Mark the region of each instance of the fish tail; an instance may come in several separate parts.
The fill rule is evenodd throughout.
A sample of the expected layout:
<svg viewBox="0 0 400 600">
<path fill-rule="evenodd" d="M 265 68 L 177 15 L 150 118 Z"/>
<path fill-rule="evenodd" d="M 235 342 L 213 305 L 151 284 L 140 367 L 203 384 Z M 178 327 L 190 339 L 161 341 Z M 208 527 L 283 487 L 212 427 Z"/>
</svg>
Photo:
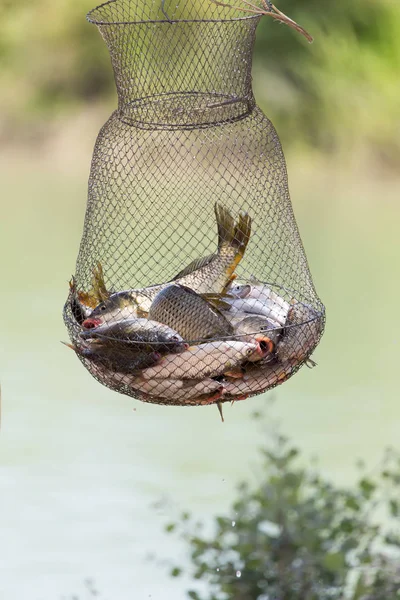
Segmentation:
<svg viewBox="0 0 400 600">
<path fill-rule="evenodd" d="M 104 275 L 102 266 L 100 262 L 93 268 L 92 275 L 92 282 L 93 294 L 99 301 L 99 303 L 104 301 L 108 299 L 111 295 L 109 291 L 107 290 L 104 279 Z"/>
<path fill-rule="evenodd" d="M 234 249 L 235 253 L 232 260 L 226 270 L 226 283 L 223 289 L 223 292 L 227 290 L 229 286 L 235 278 L 234 273 L 238 265 L 241 261 L 246 250 L 250 238 L 252 221 L 248 213 L 241 211 L 239 215 L 238 221 L 235 225 L 233 238 L 230 243 L 230 247 Z"/>
<path fill-rule="evenodd" d="M 246 212 L 242 211 L 239 214 L 239 218 L 237 223 L 235 227 L 234 239 L 232 241 L 232 245 L 237 248 L 241 258 L 243 257 L 245 251 L 250 238 L 251 232 L 251 227 L 252 221 L 250 216 Z"/>
<path fill-rule="evenodd" d="M 251 235 L 251 229 L 252 221 L 247 212 L 241 211 L 236 223 L 229 211 L 219 203 L 215 203 L 215 212 L 218 230 L 218 253 L 221 254 L 227 250 L 234 251 L 234 256 L 227 271 L 227 278 L 230 282 L 234 272 L 243 257 Z"/>
<path fill-rule="evenodd" d="M 227 209 L 217 202 L 215 205 L 215 212 L 218 230 L 218 249 L 221 253 L 222 248 L 227 246 L 235 248 L 240 259 L 242 258 L 246 249 L 251 233 L 251 225 L 252 221 L 247 212 L 241 211 L 237 223 L 236 223 L 231 214 Z"/>
<path fill-rule="evenodd" d="M 75 277 L 74 279 L 73 275 L 69 283 L 70 291 L 71 295 L 81 304 L 89 308 L 93 309 L 100 303 L 108 299 L 112 293 L 107 290 L 104 280 L 103 268 L 100 263 L 97 263 L 92 272 L 91 289 L 87 292 L 77 290 Z"/>
<path fill-rule="evenodd" d="M 216 203 L 214 209 L 217 223 L 218 235 L 218 250 L 220 251 L 225 246 L 231 246 L 235 238 L 236 229 L 234 220 L 230 212 L 225 207 L 218 203 Z"/>
</svg>

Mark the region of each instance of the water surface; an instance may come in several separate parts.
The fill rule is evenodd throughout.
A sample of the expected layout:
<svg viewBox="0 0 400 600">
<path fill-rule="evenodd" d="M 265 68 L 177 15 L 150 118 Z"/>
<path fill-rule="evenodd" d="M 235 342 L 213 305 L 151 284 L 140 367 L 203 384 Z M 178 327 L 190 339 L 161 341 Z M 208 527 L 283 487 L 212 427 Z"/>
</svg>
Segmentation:
<svg viewBox="0 0 400 600">
<path fill-rule="evenodd" d="M 78 248 L 83 221 L 86 190 L 85 168 L 60 169 L 57 160 L 42 162 L 17 160 L 0 170 L 2 185 L 1 269 L 2 279 L 1 342 L 1 381 L 3 393 L 3 417 L 0 444 L 0 600 L 51 600 L 82 592 L 85 577 L 94 578 L 103 596 L 109 599 L 183 600 L 185 581 L 170 579 L 166 568 L 146 559 L 150 553 L 179 560 L 185 550 L 176 540 L 163 534 L 162 528 L 181 508 L 207 520 L 218 511 L 225 511 L 233 499 L 235 484 L 244 478 L 257 479 L 258 448 L 264 435 L 249 414 L 266 406 L 269 394 L 225 408 L 226 423 L 220 423 L 216 407 L 180 408 L 146 405 L 108 390 L 91 378 L 70 350 L 58 343 L 66 337 L 61 312 Z M 365 170 L 352 172 L 317 160 L 304 163 L 289 160 L 292 199 L 318 292 L 327 306 L 327 331 L 314 357 L 319 367 L 303 370 L 274 393 L 276 400 L 268 412 L 270 423 L 281 422 L 281 428 L 308 456 L 317 455 L 323 473 L 339 483 L 350 483 L 355 476 L 354 463 L 360 457 L 373 467 L 386 444 L 399 445 L 400 405 L 398 375 L 400 326 L 397 316 L 400 290 L 398 229 L 400 180 L 377 176 Z"/>
</svg>

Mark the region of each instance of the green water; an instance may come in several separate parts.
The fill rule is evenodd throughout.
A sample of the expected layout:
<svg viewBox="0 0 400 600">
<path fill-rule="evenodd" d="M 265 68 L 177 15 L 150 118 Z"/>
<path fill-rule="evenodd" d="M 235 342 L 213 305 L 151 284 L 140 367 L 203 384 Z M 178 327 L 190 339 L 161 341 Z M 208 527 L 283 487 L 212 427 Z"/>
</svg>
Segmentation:
<svg viewBox="0 0 400 600">
<path fill-rule="evenodd" d="M 190 509 L 197 517 L 206 519 L 230 505 L 237 481 L 255 477 L 258 447 L 262 440 L 261 428 L 250 419 L 250 414 L 267 406 L 266 395 L 225 408 L 226 424 L 221 424 L 215 407 L 177 408 L 147 405 L 113 393 L 93 380 L 70 351 L 58 342 L 67 338 L 61 314 L 80 239 L 86 193 L 85 168 L 60 170 L 53 159 L 37 164 L 12 160 L 1 171 L 1 344 L 2 428 L 0 442 L 0 600 L 51 600 L 81 592 L 84 577 L 93 577 L 106 599 L 183 600 L 185 581 L 169 579 L 166 568 L 146 559 L 151 552 L 161 558 L 180 557 L 185 549 L 161 530 L 179 509 Z M 314 357 L 319 367 L 303 370 L 273 394 L 276 400 L 268 410 L 270 423 L 281 422 L 281 430 L 309 455 L 316 455 L 324 474 L 344 484 L 353 481 L 355 460 L 362 457 L 371 467 L 377 463 L 385 445 L 400 445 L 399 338 L 398 298 L 400 294 L 398 225 L 400 180 L 374 175 L 368 170 L 349 172 L 333 165 L 289 161 L 290 184 L 295 211 L 318 291 L 327 308 L 327 331 Z"/>
</svg>

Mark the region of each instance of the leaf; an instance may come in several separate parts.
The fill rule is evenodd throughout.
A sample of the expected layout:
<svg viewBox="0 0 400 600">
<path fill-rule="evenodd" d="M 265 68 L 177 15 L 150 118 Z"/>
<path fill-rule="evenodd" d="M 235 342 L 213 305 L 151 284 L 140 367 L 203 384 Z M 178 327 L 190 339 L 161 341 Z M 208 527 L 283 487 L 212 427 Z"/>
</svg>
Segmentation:
<svg viewBox="0 0 400 600">
<path fill-rule="evenodd" d="M 357 581 L 354 591 L 354 593 L 351 598 L 351 600 L 360 600 L 364 597 L 367 592 L 368 594 L 368 588 L 365 583 L 365 580 L 363 574 L 360 574 Z"/>
<path fill-rule="evenodd" d="M 174 577 L 179 577 L 181 575 L 182 571 L 182 569 L 178 567 L 176 567 L 171 570 L 171 576 Z"/>
<path fill-rule="evenodd" d="M 342 533 L 349 534 L 353 533 L 357 525 L 357 521 L 349 518 L 343 518 L 341 522 L 339 524 L 339 531 Z"/>
<path fill-rule="evenodd" d="M 353 511 L 358 512 L 360 509 L 361 508 L 360 503 L 357 499 L 357 498 L 353 496 L 349 496 L 346 500 L 346 504 L 345 502 L 346 507 Z"/>
<path fill-rule="evenodd" d="M 395 534 L 387 534 L 384 539 L 386 544 L 393 546 L 397 547 L 395 548 L 400 548 L 400 536 Z"/>
<path fill-rule="evenodd" d="M 376 489 L 376 485 L 371 481 L 365 478 L 364 478 L 360 481 L 359 486 L 361 491 L 363 495 L 366 499 L 370 499 L 372 495 L 375 491 Z"/>
<path fill-rule="evenodd" d="M 398 517 L 400 512 L 400 505 L 398 501 L 391 499 L 389 505 L 390 503 L 390 512 L 393 517 Z"/>
<path fill-rule="evenodd" d="M 323 565 L 329 570 L 333 572 L 339 572 L 344 570 L 346 566 L 345 556 L 341 553 L 337 552 L 338 553 L 329 553 L 324 556 L 323 561 Z"/>
<path fill-rule="evenodd" d="M 172 523 L 170 523 L 165 526 L 165 531 L 169 533 L 175 531 L 176 527 L 176 524 Z"/>
</svg>

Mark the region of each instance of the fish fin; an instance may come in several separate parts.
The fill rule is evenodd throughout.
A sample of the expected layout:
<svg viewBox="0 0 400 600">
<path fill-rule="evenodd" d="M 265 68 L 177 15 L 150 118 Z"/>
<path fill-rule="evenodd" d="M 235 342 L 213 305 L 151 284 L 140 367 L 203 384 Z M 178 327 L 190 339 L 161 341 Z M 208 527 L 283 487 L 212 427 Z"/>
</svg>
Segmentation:
<svg viewBox="0 0 400 600">
<path fill-rule="evenodd" d="M 231 405 L 232 407 L 234 403 L 238 401 L 246 400 L 250 395 L 251 394 L 242 394 L 242 395 L 235 397 L 232 401 Z"/>
<path fill-rule="evenodd" d="M 311 369 L 317 366 L 317 363 L 310 358 L 308 358 L 305 362 L 306 366 Z"/>
<path fill-rule="evenodd" d="M 214 209 L 217 223 L 218 237 L 218 250 L 220 251 L 223 246 L 228 245 L 230 246 L 233 242 L 235 237 L 235 222 L 231 214 L 225 207 L 218 203 L 216 203 Z"/>
<path fill-rule="evenodd" d="M 206 266 L 215 258 L 215 254 L 212 254 L 205 257 L 199 258 L 193 261 L 178 273 L 171 281 L 175 281 L 193 272 Z"/>
<path fill-rule="evenodd" d="M 217 402 L 217 407 L 221 417 L 222 422 L 224 422 L 224 420 L 222 404 L 221 402 Z"/>
<path fill-rule="evenodd" d="M 233 260 L 230 263 L 226 271 L 226 283 L 223 289 L 225 290 L 233 280 L 235 269 L 241 261 L 245 253 L 251 234 L 251 228 L 252 220 L 248 213 L 240 211 L 238 221 L 234 229 L 234 236 L 230 243 L 230 247 L 234 249 L 235 253 Z"/>
<path fill-rule="evenodd" d="M 253 285 L 262 285 L 262 283 L 256 276 L 252 274 L 249 278 L 249 283 Z"/>
<path fill-rule="evenodd" d="M 76 281 L 73 275 L 69 283 L 70 290 L 70 294 L 69 299 L 72 313 L 76 320 L 80 326 L 87 316 L 88 309 L 94 308 L 95 304 L 92 306 L 88 304 L 89 303 L 83 300 L 88 300 L 86 298 L 82 299 L 83 293 L 77 291 L 76 286 Z"/>
<path fill-rule="evenodd" d="M 199 383 L 199 380 L 193 379 L 185 379 L 184 381 L 183 379 L 183 384 L 182 388 L 184 389 L 188 387 L 190 388 L 191 387 Z"/>
<path fill-rule="evenodd" d="M 222 293 L 224 294 L 228 292 L 229 288 L 232 284 L 237 278 L 237 275 L 233 273 L 232 273 L 228 279 L 227 282 L 224 287 Z"/>
<path fill-rule="evenodd" d="M 205 293 L 200 296 L 204 299 L 215 308 L 219 310 L 223 310 L 228 311 L 231 309 L 231 305 L 223 300 L 224 296 L 227 296 L 223 294 L 219 294 Z"/>
<path fill-rule="evenodd" d="M 212 306 L 212 308 L 217 310 L 217 312 L 221 314 L 219 309 L 226 310 L 230 310 L 231 307 L 229 303 L 226 302 L 221 298 L 226 297 L 231 297 L 227 294 L 207 293 L 198 293 L 191 288 L 180 283 L 176 283 L 175 286 L 183 290 L 190 295 L 199 297 Z"/>
<path fill-rule="evenodd" d="M 241 211 L 239 214 L 239 218 L 237 223 L 235 227 L 234 239 L 232 241 L 232 245 L 237 248 L 242 258 L 245 251 L 251 235 L 251 230 L 252 220 L 247 212 Z"/>
<path fill-rule="evenodd" d="M 62 344 L 71 349 L 75 352 L 78 352 L 77 347 L 72 344 L 62 341 L 61 342 Z"/>
<path fill-rule="evenodd" d="M 99 303 L 97 298 L 92 291 L 88 292 L 78 292 L 80 291 L 76 292 L 76 296 L 80 304 L 84 305 L 84 306 L 92 309 L 96 308 Z"/>
<path fill-rule="evenodd" d="M 87 292 L 77 290 L 75 278 L 72 276 L 69 285 L 71 293 L 75 296 L 78 302 L 88 308 L 92 309 L 96 308 L 98 304 L 108 299 L 112 293 L 107 290 L 105 284 L 103 270 L 101 264 L 97 263 L 92 272 L 92 289 Z"/>
<path fill-rule="evenodd" d="M 109 298 L 112 293 L 107 290 L 104 279 L 104 275 L 102 266 L 99 261 L 93 269 L 92 274 L 92 281 L 93 295 L 98 298 L 99 303 L 103 302 Z"/>
<path fill-rule="evenodd" d="M 230 371 L 225 372 L 224 375 L 230 378 L 235 379 L 243 379 L 244 377 L 244 373 L 243 371 L 239 366 L 236 370 L 234 369 Z"/>
<path fill-rule="evenodd" d="M 250 237 L 251 229 L 251 219 L 247 213 L 241 211 L 237 224 L 228 209 L 217 202 L 214 207 L 215 215 L 217 223 L 218 239 L 218 254 L 225 248 L 233 248 L 237 250 L 233 264 L 228 273 L 228 281 L 225 287 L 232 281 L 233 272 L 243 256 Z M 216 254 L 212 254 L 194 260 L 177 274 L 174 277 L 171 281 L 175 281 L 190 274 L 195 271 L 205 267 L 215 259 Z"/>
</svg>

